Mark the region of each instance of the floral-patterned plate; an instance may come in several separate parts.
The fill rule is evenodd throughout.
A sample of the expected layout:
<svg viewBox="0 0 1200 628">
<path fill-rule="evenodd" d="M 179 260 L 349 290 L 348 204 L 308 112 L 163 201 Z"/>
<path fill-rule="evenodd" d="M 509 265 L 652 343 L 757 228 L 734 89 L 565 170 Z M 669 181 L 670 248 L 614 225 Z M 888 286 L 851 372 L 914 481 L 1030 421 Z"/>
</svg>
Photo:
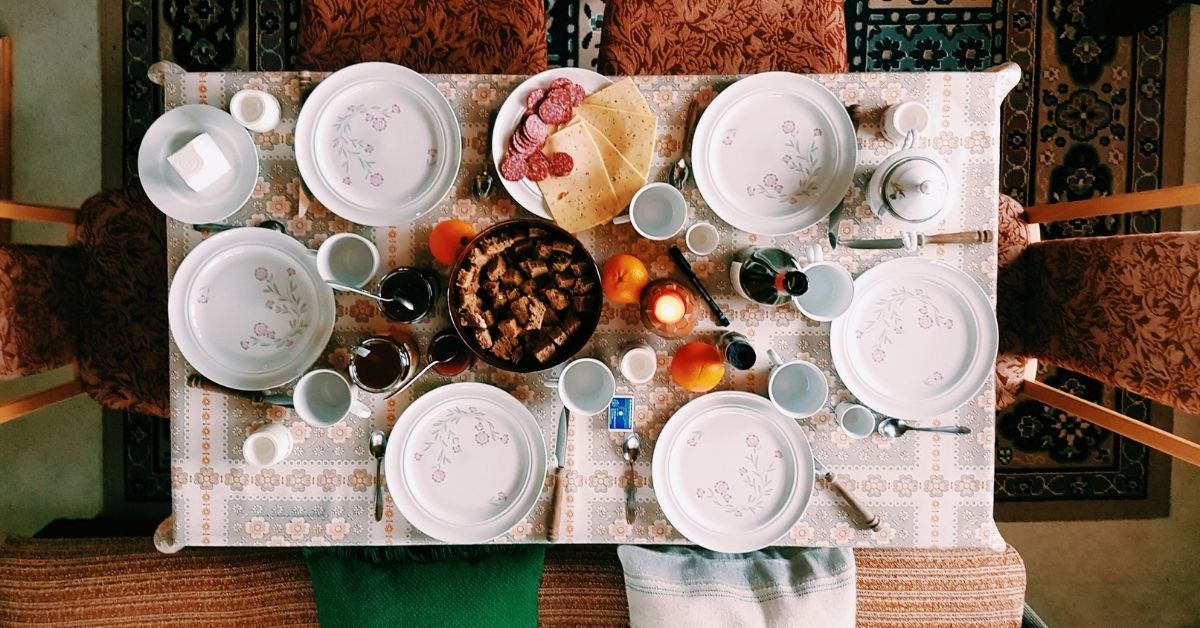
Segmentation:
<svg viewBox="0 0 1200 628">
<path fill-rule="evenodd" d="M 295 153 L 301 176 L 316 198 L 336 214 L 362 225 L 383 226 L 405 223 L 433 209 L 452 187 L 458 174 L 461 157 L 461 130 L 452 107 L 436 87 L 421 75 L 405 67 L 389 63 L 375 62 L 352 65 L 327 77 L 312 92 L 303 105 L 296 124 Z"/>
<path fill-rule="evenodd" d="M 402 516 L 418 530 L 441 541 L 464 544 L 485 542 L 506 532 L 525 518 L 537 502 L 546 473 L 546 448 L 540 428 L 529 410 L 511 395 L 493 386 L 471 382 L 447 384 L 421 396 L 397 419 L 387 445 L 384 462 L 388 489 Z"/>
<path fill-rule="evenodd" d="M 514 88 L 497 113 L 495 122 L 491 131 L 490 146 L 491 156 L 496 172 L 509 146 L 512 135 L 523 118 L 526 106 L 526 98 L 536 88 L 547 88 L 555 78 L 565 77 L 581 85 L 589 95 L 611 84 L 611 80 L 591 70 L 575 67 L 551 68 L 529 78 Z M 538 185 L 527 178 L 518 181 L 511 181 L 498 177 L 505 188 L 517 203 L 530 212 L 542 218 L 552 219 L 545 205 Z"/>
<path fill-rule="evenodd" d="M 998 344 L 998 326 L 992 303 L 979 285 L 963 271 L 937 261 L 918 258 L 898 258 L 873 267 L 855 280 L 855 300 L 848 311 L 832 323 L 830 339 L 833 360 L 839 376 L 857 400 L 884 414 L 905 419 L 924 419 L 952 411 L 972 398 L 993 372 Z"/>
<path fill-rule="evenodd" d="M 308 249 L 289 236 L 268 229 L 240 228 L 210 236 L 193 249 L 179 266 L 171 283 L 168 306 L 171 333 L 186 361 L 202 375 L 220 384 L 240 390 L 260 390 L 280 386 L 302 375 L 322 353 L 331 336 L 335 317 L 333 290 L 319 277 L 314 258 Z"/>
<path fill-rule="evenodd" d="M 857 155 L 855 128 L 842 102 L 821 84 L 799 75 L 785 72 L 768 72 L 744 78 L 721 92 L 704 111 L 695 130 L 691 159 L 697 187 L 714 212 L 732 226 L 746 232 L 764 235 L 784 235 L 804 229 L 826 217 L 844 197 L 852 181 Z"/>
<path fill-rule="evenodd" d="M 796 421 L 778 412 L 768 400 L 758 395 L 737 391 L 722 391 L 702 396 L 683 406 L 669 419 L 657 441 L 651 465 L 655 494 L 670 523 L 692 542 L 714 551 L 737 553 L 753 551 L 766 547 L 783 537 L 801 519 L 811 496 L 815 480 L 813 456 L 807 439 Z"/>
</svg>

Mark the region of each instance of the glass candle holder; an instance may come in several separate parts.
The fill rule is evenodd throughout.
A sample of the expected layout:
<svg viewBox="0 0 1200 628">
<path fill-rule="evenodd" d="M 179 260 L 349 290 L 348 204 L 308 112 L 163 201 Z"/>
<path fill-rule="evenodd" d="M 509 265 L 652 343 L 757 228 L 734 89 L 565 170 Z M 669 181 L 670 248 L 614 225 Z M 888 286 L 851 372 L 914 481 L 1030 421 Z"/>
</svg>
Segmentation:
<svg viewBox="0 0 1200 628">
<path fill-rule="evenodd" d="M 665 338 L 678 338 L 688 335 L 694 328 L 697 322 L 697 298 L 693 291 L 682 283 L 668 279 L 660 279 L 648 284 L 641 294 L 639 309 L 642 323 L 652 333 Z"/>
</svg>

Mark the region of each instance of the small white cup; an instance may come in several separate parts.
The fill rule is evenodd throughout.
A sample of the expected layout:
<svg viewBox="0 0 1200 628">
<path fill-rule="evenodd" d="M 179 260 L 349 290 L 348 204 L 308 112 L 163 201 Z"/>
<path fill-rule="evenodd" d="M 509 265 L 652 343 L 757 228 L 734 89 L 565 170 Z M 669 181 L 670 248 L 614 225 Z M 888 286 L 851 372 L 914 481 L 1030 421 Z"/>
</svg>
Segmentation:
<svg viewBox="0 0 1200 628">
<path fill-rule="evenodd" d="M 329 237 L 319 247 L 317 253 L 317 265 L 319 273 L 323 279 L 356 288 L 360 288 L 368 283 L 377 273 L 380 265 L 380 254 L 376 245 L 366 238 L 353 233 L 340 233 Z"/>
<path fill-rule="evenodd" d="M 325 369 L 311 371 L 303 376 L 296 385 L 293 396 L 295 409 L 300 418 L 313 427 L 327 427 L 337 424 L 351 414 L 360 418 L 369 418 L 372 414 L 370 408 L 356 399 L 350 383 L 336 371 Z"/>
<path fill-rule="evenodd" d="M 656 182 L 645 185 L 633 196 L 627 215 L 618 216 L 613 219 L 614 224 L 632 223 L 635 230 L 642 236 L 651 240 L 664 240 L 672 237 L 679 233 L 687 219 L 687 203 L 681 192 L 670 184 L 662 182 Z"/>
<path fill-rule="evenodd" d="M 702 221 L 691 225 L 685 233 L 685 244 L 692 253 L 699 256 L 706 256 L 714 252 L 720 243 L 720 237 L 717 228 L 710 223 Z"/>
<path fill-rule="evenodd" d="M 814 320 L 822 322 L 832 321 L 847 311 L 852 303 L 854 294 L 854 279 L 847 269 L 837 263 L 824 261 L 821 248 L 815 244 L 808 247 L 807 258 L 810 263 L 801 269 L 808 279 L 808 290 L 802 295 L 794 297 L 793 301 L 803 314 Z"/>
<path fill-rule="evenodd" d="M 265 467 L 277 464 L 286 458 L 290 453 L 293 447 L 293 439 L 289 430 L 282 424 L 273 423 L 259 428 L 247 437 L 243 446 L 243 455 L 248 464 L 254 467 Z"/>
<path fill-rule="evenodd" d="M 608 408 L 615 394 L 615 378 L 612 372 L 604 363 L 592 358 L 580 358 L 569 363 L 562 371 L 559 377 L 558 392 L 563 403 L 571 412 L 582 415 L 592 416 L 604 411 Z"/>
<path fill-rule="evenodd" d="M 869 409 L 864 406 L 849 402 L 840 402 L 835 409 L 835 413 L 839 426 L 850 438 L 861 439 L 869 437 L 874 433 L 877 423 L 875 414 Z"/>
<path fill-rule="evenodd" d="M 768 379 L 768 397 L 778 410 L 786 416 L 798 418 L 809 418 L 824 406 L 828 398 L 828 384 L 824 373 L 815 365 L 810 362 L 799 360 L 784 362 L 773 349 L 767 349 L 767 355 L 773 366 Z"/>
<path fill-rule="evenodd" d="M 253 89 L 242 89 L 231 98 L 229 107 L 232 117 L 241 125 L 252 131 L 265 133 L 273 130 L 279 125 L 281 118 L 281 107 L 279 101 L 272 95 L 264 91 Z"/>
<path fill-rule="evenodd" d="M 928 110 L 922 103 L 914 101 L 906 101 L 891 106 L 886 109 L 882 117 L 882 124 L 885 135 L 894 142 L 904 142 L 908 145 L 908 136 L 912 135 L 914 142 L 916 136 L 927 128 L 930 118 Z"/>
<path fill-rule="evenodd" d="M 626 348 L 621 355 L 619 362 L 620 373 L 632 384 L 642 384 L 652 380 L 657 370 L 657 357 L 655 351 L 647 345 L 641 344 Z"/>
</svg>

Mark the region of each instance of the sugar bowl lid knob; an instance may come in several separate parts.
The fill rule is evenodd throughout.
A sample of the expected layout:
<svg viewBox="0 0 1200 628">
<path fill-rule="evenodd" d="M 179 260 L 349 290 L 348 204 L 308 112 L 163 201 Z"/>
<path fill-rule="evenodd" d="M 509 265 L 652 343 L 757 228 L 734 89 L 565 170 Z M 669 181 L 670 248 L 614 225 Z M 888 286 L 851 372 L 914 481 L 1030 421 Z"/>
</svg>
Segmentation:
<svg viewBox="0 0 1200 628">
<path fill-rule="evenodd" d="M 909 222 L 924 222 L 939 214 L 948 202 L 949 181 L 945 168 L 926 156 L 913 156 L 898 160 L 891 168 L 882 181 L 882 197 L 889 210 L 898 217 Z"/>
</svg>

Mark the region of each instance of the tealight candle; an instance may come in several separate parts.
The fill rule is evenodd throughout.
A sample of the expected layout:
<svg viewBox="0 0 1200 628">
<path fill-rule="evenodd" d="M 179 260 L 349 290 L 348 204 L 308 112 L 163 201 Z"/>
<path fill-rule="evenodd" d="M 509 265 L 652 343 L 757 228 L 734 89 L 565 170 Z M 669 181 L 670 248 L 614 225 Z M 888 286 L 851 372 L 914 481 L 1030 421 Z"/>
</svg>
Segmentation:
<svg viewBox="0 0 1200 628">
<path fill-rule="evenodd" d="M 697 321 L 696 298 L 689 288 L 678 282 L 666 279 L 661 279 L 651 283 L 643 290 L 640 301 L 640 309 L 641 319 L 646 328 L 657 335 L 667 338 L 676 338 L 684 336 L 691 332 Z"/>
</svg>

